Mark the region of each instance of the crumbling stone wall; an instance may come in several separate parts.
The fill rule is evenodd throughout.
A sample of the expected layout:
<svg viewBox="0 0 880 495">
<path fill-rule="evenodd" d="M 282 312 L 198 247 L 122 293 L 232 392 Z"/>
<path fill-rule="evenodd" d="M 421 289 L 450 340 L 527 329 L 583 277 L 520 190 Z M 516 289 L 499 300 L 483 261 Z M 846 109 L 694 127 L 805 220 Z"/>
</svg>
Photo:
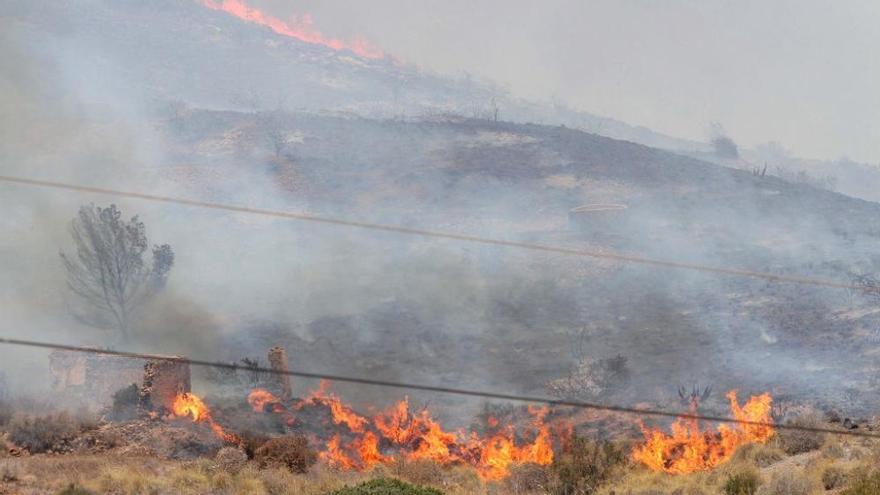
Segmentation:
<svg viewBox="0 0 880 495">
<path fill-rule="evenodd" d="M 140 390 L 140 406 L 143 412 L 153 412 L 161 414 L 166 414 L 171 411 L 174 400 L 178 394 L 191 392 L 191 376 L 189 363 L 181 358 L 176 357 L 165 360 L 152 360 L 147 362 L 143 369 L 143 378 Z"/>
<path fill-rule="evenodd" d="M 53 389 L 61 398 L 83 405 L 91 409 L 96 410 L 111 404 L 113 395 L 119 390 L 132 384 L 140 384 L 142 380 L 144 360 L 99 353 L 84 353 L 68 351 L 53 351 L 49 356 L 50 371 L 53 378 Z"/>
<path fill-rule="evenodd" d="M 283 400 L 290 400 L 292 397 L 292 392 L 290 376 L 285 374 L 288 370 L 288 360 L 285 349 L 280 346 L 272 347 L 268 352 L 268 360 L 270 364 L 270 368 L 274 371 L 278 371 L 280 373 L 273 373 L 268 377 L 268 381 Z"/>
</svg>

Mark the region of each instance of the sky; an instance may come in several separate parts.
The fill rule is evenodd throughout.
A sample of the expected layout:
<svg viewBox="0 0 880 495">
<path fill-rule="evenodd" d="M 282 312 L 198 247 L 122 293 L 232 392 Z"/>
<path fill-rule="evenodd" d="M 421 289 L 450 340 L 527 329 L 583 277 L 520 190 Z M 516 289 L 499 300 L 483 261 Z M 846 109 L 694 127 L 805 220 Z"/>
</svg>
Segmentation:
<svg viewBox="0 0 880 495">
<path fill-rule="evenodd" d="M 543 0 L 539 1 L 509 0 L 250 0 L 251 4 L 285 20 L 308 12 L 323 34 L 343 38 L 363 37 L 406 62 L 449 75 L 471 74 L 498 82 L 516 96 L 543 101 L 560 101 L 574 108 L 648 127 L 673 136 L 706 141 L 712 122 L 719 122 L 737 142 L 748 147 L 774 140 L 804 157 L 835 159 L 843 157 L 875 163 L 880 162 L 880 21 L 880 3 L 875 0 L 842 0 L 835 2 L 815 0 Z"/>
</svg>

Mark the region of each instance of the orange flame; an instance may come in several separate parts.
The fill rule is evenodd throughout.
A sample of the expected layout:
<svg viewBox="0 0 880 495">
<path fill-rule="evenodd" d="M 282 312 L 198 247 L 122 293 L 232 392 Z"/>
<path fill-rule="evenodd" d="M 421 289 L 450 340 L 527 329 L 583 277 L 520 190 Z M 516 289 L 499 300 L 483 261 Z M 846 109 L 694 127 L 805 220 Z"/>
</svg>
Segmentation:
<svg viewBox="0 0 880 495">
<path fill-rule="evenodd" d="M 246 399 L 254 412 L 272 412 L 281 415 L 288 426 L 293 426 L 295 421 L 295 416 L 287 408 L 279 398 L 267 390 L 258 388 L 251 391 Z"/>
<path fill-rule="evenodd" d="M 322 379 L 320 383 L 318 390 L 312 392 L 307 400 L 316 403 L 323 404 L 330 408 L 334 424 L 338 425 L 345 424 L 351 432 L 363 433 L 368 424 L 368 420 L 354 412 L 351 408 L 342 403 L 339 398 L 327 392 L 330 383 Z"/>
<path fill-rule="evenodd" d="M 354 459 L 350 457 L 341 444 L 341 439 L 339 434 L 337 433 L 328 441 L 325 450 L 319 454 L 319 457 L 324 460 L 329 464 L 336 467 L 347 470 L 358 470 L 362 468 Z"/>
<path fill-rule="evenodd" d="M 348 433 L 344 435 L 337 432 L 326 443 L 320 455 L 322 459 L 337 468 L 355 470 L 365 470 L 377 465 L 391 462 L 396 456 L 410 460 L 430 460 L 443 465 L 471 464 L 485 480 L 496 480 L 506 477 L 512 464 L 529 462 L 547 465 L 554 459 L 549 430 L 543 423 L 549 408 L 535 408 L 529 410 L 533 418 L 534 439 L 530 442 L 517 441 L 514 428 L 510 425 L 498 432 L 484 437 L 471 433 L 446 431 L 426 408 L 416 413 L 410 411 L 408 398 L 401 400 L 388 409 L 369 419 L 354 412 L 352 408 L 327 392 L 328 382 L 322 382 L 319 388 L 297 405 L 299 409 L 311 405 L 322 405 L 329 410 L 334 424 L 345 427 Z M 493 418 L 493 428 L 499 424 L 498 420 Z M 343 438 L 354 438 L 348 442 Z"/>
<path fill-rule="evenodd" d="M 380 59 L 385 57 L 384 52 L 361 38 L 357 38 L 350 42 L 334 38 L 328 38 L 315 28 L 311 16 L 307 14 L 298 19 L 294 18 L 290 23 L 281 20 L 246 4 L 243 0 L 202 0 L 202 5 L 210 9 L 223 11 L 244 20 L 267 27 L 277 34 L 294 38 L 307 43 L 325 46 L 337 51 L 347 50 L 361 57 L 372 59 Z"/>
<path fill-rule="evenodd" d="M 672 433 L 668 434 L 659 429 L 642 428 L 646 442 L 632 452 L 633 459 L 642 463 L 654 471 L 676 474 L 683 474 L 708 470 L 730 459 L 738 447 L 748 443 L 765 443 L 773 436 L 774 430 L 771 426 L 736 423 L 732 425 L 719 425 L 716 431 L 701 431 L 698 420 L 691 418 L 678 418 L 671 426 Z M 736 390 L 727 393 L 732 415 L 734 420 L 756 423 L 769 423 L 772 399 L 769 393 L 751 397 L 742 407 L 738 404 Z"/>
<path fill-rule="evenodd" d="M 206 423 L 218 437 L 227 442 L 232 443 L 239 443 L 238 438 L 233 434 L 226 432 L 213 418 L 210 410 L 203 400 L 196 395 L 191 393 L 180 393 L 175 398 L 172 404 L 172 415 L 179 418 L 188 417 L 195 423 Z"/>
<path fill-rule="evenodd" d="M 272 393 L 264 389 L 254 389 L 248 394 L 247 401 L 255 412 L 263 412 L 267 410 L 268 405 L 273 412 L 278 412 L 278 408 L 281 407 L 280 400 Z"/>
</svg>

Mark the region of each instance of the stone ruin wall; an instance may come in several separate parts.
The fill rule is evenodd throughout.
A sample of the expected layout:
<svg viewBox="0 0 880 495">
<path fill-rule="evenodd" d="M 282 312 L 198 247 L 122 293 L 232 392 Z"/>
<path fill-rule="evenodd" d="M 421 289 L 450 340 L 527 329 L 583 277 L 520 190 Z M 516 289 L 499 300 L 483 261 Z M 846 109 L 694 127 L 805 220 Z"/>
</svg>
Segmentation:
<svg viewBox="0 0 880 495">
<path fill-rule="evenodd" d="M 58 394 L 60 399 L 84 406 L 92 410 L 98 410 L 112 405 L 114 393 L 133 384 L 137 386 L 139 391 L 139 406 L 144 413 L 150 411 L 163 412 L 170 411 L 175 396 L 179 393 L 191 392 L 191 380 L 189 363 L 178 357 L 158 360 L 149 360 L 97 353 L 92 354 L 68 351 L 53 351 L 49 357 L 50 372 L 53 378 L 53 390 Z"/>
<path fill-rule="evenodd" d="M 113 395 L 119 390 L 133 384 L 138 384 L 142 381 L 145 360 L 129 358 L 107 354 L 90 354 L 68 351 L 54 351 L 49 355 L 50 369 L 53 379 L 52 389 L 61 396 L 62 400 L 80 403 L 90 409 L 97 409 L 112 403 Z"/>
<path fill-rule="evenodd" d="M 271 384 L 271 388 L 284 400 L 290 400 L 292 397 L 291 376 L 283 373 L 288 373 L 288 358 L 285 349 L 280 346 L 275 346 L 268 351 L 268 359 L 271 370 L 280 372 L 270 374 L 268 379 Z"/>
</svg>

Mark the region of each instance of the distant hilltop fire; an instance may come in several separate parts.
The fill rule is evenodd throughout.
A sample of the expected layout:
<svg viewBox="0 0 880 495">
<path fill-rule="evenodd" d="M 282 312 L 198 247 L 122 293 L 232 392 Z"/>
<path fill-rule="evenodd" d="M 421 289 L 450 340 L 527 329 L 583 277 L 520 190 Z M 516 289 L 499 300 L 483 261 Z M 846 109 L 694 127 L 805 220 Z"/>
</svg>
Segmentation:
<svg viewBox="0 0 880 495">
<path fill-rule="evenodd" d="M 241 0 L 200 0 L 201 4 L 209 9 L 222 11 L 247 21 L 267 27 L 277 34 L 297 39 L 304 42 L 323 46 L 339 51 L 349 51 L 361 57 L 372 59 L 381 59 L 385 57 L 385 53 L 377 47 L 358 36 L 351 41 L 344 41 L 340 39 L 327 37 L 315 28 L 311 17 L 308 13 L 294 18 L 287 22 L 265 13 L 258 9 L 250 6 Z"/>
</svg>

